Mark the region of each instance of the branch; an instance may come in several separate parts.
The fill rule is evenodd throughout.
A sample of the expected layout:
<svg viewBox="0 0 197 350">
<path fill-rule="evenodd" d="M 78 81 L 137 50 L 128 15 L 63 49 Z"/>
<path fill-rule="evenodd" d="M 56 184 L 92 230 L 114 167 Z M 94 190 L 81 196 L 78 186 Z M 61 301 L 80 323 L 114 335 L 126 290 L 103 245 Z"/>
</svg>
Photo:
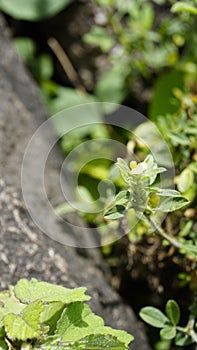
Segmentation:
<svg viewBox="0 0 197 350">
<path fill-rule="evenodd" d="M 55 38 L 51 38 L 47 40 L 49 46 L 52 50 L 56 56 L 65 72 L 71 82 L 77 90 L 81 92 L 84 96 L 87 96 L 87 92 L 83 85 L 81 84 L 80 79 L 77 72 L 71 62 L 67 55 L 59 43 Z"/>
<path fill-rule="evenodd" d="M 171 237 L 160 227 L 159 226 L 151 217 L 147 215 L 147 217 L 149 221 L 155 229 L 157 233 L 165 239 L 170 243 L 176 248 L 184 248 L 184 246 L 182 244 Z"/>
</svg>

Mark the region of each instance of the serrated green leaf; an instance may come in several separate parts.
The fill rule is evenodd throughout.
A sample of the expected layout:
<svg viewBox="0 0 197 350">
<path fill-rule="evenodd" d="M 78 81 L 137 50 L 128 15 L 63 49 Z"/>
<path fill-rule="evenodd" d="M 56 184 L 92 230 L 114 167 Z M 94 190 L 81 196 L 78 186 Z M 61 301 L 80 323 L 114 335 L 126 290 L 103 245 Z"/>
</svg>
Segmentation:
<svg viewBox="0 0 197 350">
<path fill-rule="evenodd" d="M 132 341 L 133 337 L 124 331 L 116 330 L 109 327 L 104 326 L 103 319 L 93 313 L 90 308 L 86 305 L 80 302 L 76 302 L 68 306 L 63 313 L 61 319 L 59 320 L 55 334 L 56 337 L 60 338 L 62 342 L 66 343 L 67 342 L 74 341 L 76 342 L 88 336 L 106 335 L 114 337 L 120 342 L 126 345 Z"/>
<path fill-rule="evenodd" d="M 177 2 L 172 6 L 171 10 L 173 13 L 186 12 L 190 13 L 191 14 L 197 15 L 197 8 L 186 2 L 185 2 L 179 1 L 181 2 Z"/>
<path fill-rule="evenodd" d="M 15 314 L 19 313 L 24 309 L 26 305 L 23 304 L 14 296 L 12 287 L 11 286 L 9 291 L 1 292 L 0 295 L 0 327 L 1 325 L 1 321 L 3 317 L 9 313 L 15 313 Z"/>
<path fill-rule="evenodd" d="M 104 218 L 108 220 L 116 220 L 121 218 L 125 216 L 127 211 L 125 206 L 121 205 L 115 205 L 115 206 L 111 208 L 105 212 Z"/>
<path fill-rule="evenodd" d="M 44 309 L 41 315 L 40 319 L 42 324 L 49 326 L 49 330 L 48 334 L 53 334 L 54 330 L 55 331 L 57 324 L 58 321 L 62 313 L 64 308 L 65 308 L 65 304 L 64 304 L 60 302 L 54 302 L 52 303 L 51 303 L 44 305 Z"/>
<path fill-rule="evenodd" d="M 127 164 L 122 158 L 118 158 L 116 164 L 116 165 L 119 169 L 122 177 L 125 182 L 129 184 L 130 184 L 130 170 Z"/>
<path fill-rule="evenodd" d="M 194 175 L 191 169 L 187 168 L 181 172 L 181 173 L 178 178 L 177 186 L 179 191 L 182 193 L 186 192 L 189 188 L 190 187 L 191 187 L 194 182 Z"/>
<path fill-rule="evenodd" d="M 3 320 L 5 326 L 5 330 L 7 335 L 10 339 L 16 339 L 24 341 L 28 339 L 38 338 L 39 337 L 41 333 L 40 320 L 40 314 L 41 314 L 43 310 L 43 306 L 41 302 L 35 302 L 25 307 L 25 309 L 18 315 L 12 313 L 5 316 Z"/>
<path fill-rule="evenodd" d="M 42 303 L 53 302 L 61 302 L 67 304 L 76 301 L 85 301 L 90 300 L 89 296 L 85 295 L 86 288 L 79 288 L 71 289 L 65 288 L 61 286 L 55 285 L 45 282 L 39 282 L 34 278 L 29 281 L 26 279 L 22 279 L 18 282 L 14 288 L 15 295 L 20 301 L 24 303 L 28 303 L 41 300 Z"/>
<path fill-rule="evenodd" d="M 62 341 L 76 341 L 92 333 L 92 329 L 94 329 L 97 327 L 104 326 L 104 322 L 103 322 L 102 318 L 92 313 L 92 312 L 88 305 L 86 305 L 81 302 L 76 302 L 69 305 L 64 311 L 59 321 L 58 320 L 57 328 L 55 334 L 56 336 L 60 337 Z"/>
<path fill-rule="evenodd" d="M 98 334 L 100 335 L 92 335 L 88 336 L 83 339 L 82 339 L 77 343 L 73 344 L 76 346 L 77 345 L 82 349 L 92 350 L 95 349 L 100 349 L 119 350 L 125 350 L 129 348 L 125 345 L 125 344 L 121 342 L 116 338 L 110 335 L 104 335 Z"/>
<path fill-rule="evenodd" d="M 72 0 L 58 0 L 54 1 L 48 0 L 33 0 L 29 1 L 23 0 L 17 0 L 17 2 L 14 0 L 0 0 L 0 9 L 11 16 L 17 19 L 21 19 L 31 21 L 38 21 L 44 18 L 50 17 L 53 16 L 65 8 Z"/>
<path fill-rule="evenodd" d="M 168 300 L 168 302 L 166 304 L 166 313 L 171 322 L 173 326 L 175 326 L 179 323 L 180 319 L 180 310 L 179 306 L 176 301 L 172 300 Z"/>
<path fill-rule="evenodd" d="M 162 328 L 168 326 L 170 322 L 169 321 L 165 314 L 162 313 L 159 309 L 149 306 L 142 308 L 139 314 L 142 319 L 147 323 L 154 327 L 158 328 Z"/>
<path fill-rule="evenodd" d="M 161 338 L 165 339 L 166 340 L 170 340 L 176 337 L 176 328 L 174 327 L 170 327 L 172 326 L 161 329 L 160 334 Z"/>
</svg>

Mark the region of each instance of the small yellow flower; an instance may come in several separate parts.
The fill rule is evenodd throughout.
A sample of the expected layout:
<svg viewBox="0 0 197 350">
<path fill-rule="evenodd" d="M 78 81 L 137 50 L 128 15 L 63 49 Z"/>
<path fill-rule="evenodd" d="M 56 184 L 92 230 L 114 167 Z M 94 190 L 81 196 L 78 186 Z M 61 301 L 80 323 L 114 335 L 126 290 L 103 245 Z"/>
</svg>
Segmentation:
<svg viewBox="0 0 197 350">
<path fill-rule="evenodd" d="M 135 161 L 131 161 L 130 164 L 131 171 L 130 173 L 134 175 L 142 174 L 147 168 L 148 167 L 147 163 L 143 162 L 141 162 L 137 164 L 137 162 Z"/>
</svg>

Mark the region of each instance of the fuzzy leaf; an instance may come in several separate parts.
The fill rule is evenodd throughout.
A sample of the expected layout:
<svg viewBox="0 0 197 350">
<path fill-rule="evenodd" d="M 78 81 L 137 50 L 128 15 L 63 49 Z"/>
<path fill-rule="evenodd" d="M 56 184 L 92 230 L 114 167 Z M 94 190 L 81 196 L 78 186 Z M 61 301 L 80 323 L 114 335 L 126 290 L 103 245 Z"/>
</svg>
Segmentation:
<svg viewBox="0 0 197 350">
<path fill-rule="evenodd" d="M 139 314 L 142 319 L 147 323 L 154 327 L 158 328 L 162 328 L 167 326 L 170 323 L 168 318 L 158 309 L 150 306 L 151 307 L 147 306 L 147 307 L 142 308 Z"/>
<path fill-rule="evenodd" d="M 83 301 L 90 300 L 90 297 L 84 294 L 87 288 L 80 288 L 70 289 L 55 285 L 45 282 L 39 282 L 34 278 L 29 281 L 26 279 L 22 279 L 18 282 L 14 288 L 15 295 L 20 301 L 24 303 L 28 303 L 41 300 L 43 304 L 44 303 L 53 302 L 61 302 L 67 304 L 77 301 Z"/>
<path fill-rule="evenodd" d="M 63 313 L 61 318 L 58 323 L 55 335 L 60 338 L 62 342 L 78 341 L 88 336 L 99 335 L 109 335 L 116 338 L 121 342 L 126 345 L 132 341 L 133 337 L 124 331 L 115 330 L 109 327 L 104 326 L 103 319 L 93 313 L 90 308 L 86 305 L 80 302 L 76 302 L 68 306 Z"/>
<path fill-rule="evenodd" d="M 123 179 L 126 183 L 130 184 L 130 170 L 126 162 L 121 158 L 117 158 L 116 166 L 119 168 L 121 175 Z"/>
<path fill-rule="evenodd" d="M 189 203 L 189 201 L 185 198 L 181 196 L 177 197 L 176 197 L 172 200 L 173 199 L 168 198 L 161 202 L 159 206 L 156 208 L 158 211 L 165 212 L 172 212 L 180 209 Z"/>
<path fill-rule="evenodd" d="M 166 313 L 171 322 L 173 326 L 175 326 L 179 323 L 180 319 L 180 310 L 179 305 L 175 302 L 177 301 L 172 300 L 168 300 L 167 304 L 166 305 Z"/>
<path fill-rule="evenodd" d="M 43 305 L 39 302 L 35 302 L 25 307 L 25 309 L 18 315 L 13 314 L 9 314 L 5 316 L 3 322 L 4 320 L 5 329 L 7 336 L 11 339 L 16 339 L 24 341 L 27 339 L 31 339 L 39 337 L 41 333 L 40 322 L 40 315 L 43 310 Z"/>
<path fill-rule="evenodd" d="M 166 340 L 170 340 L 176 337 L 176 328 L 174 327 L 168 326 L 170 327 L 166 327 L 162 329 L 161 328 L 160 334 L 161 338 L 165 339 Z"/>
<path fill-rule="evenodd" d="M 127 202 L 131 199 L 130 198 L 131 193 L 127 190 L 122 190 L 124 191 L 121 191 L 116 195 L 115 200 L 116 201 L 114 201 L 116 205 L 123 205 L 127 203 L 129 203 Z"/>
<path fill-rule="evenodd" d="M 105 219 L 112 220 L 116 220 L 121 218 L 125 216 L 127 210 L 126 210 L 125 206 L 121 205 L 115 205 L 115 206 L 106 211 L 105 215 L 104 216 Z"/>
<path fill-rule="evenodd" d="M 177 190 L 167 189 L 163 189 L 155 187 L 149 187 L 149 191 L 155 193 L 160 196 L 165 197 L 182 197 L 180 193 L 181 192 L 175 191 Z"/>
</svg>

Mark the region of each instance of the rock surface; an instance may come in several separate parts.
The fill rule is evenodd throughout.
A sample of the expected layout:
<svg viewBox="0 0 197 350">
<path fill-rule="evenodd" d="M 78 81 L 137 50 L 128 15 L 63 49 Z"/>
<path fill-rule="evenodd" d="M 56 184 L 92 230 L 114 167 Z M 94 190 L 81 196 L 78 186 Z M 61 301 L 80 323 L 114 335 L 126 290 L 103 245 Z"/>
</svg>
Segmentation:
<svg viewBox="0 0 197 350">
<path fill-rule="evenodd" d="M 36 130 L 48 117 L 39 99 L 37 88 L 14 49 L 6 28 L 3 17 L 0 15 L 0 39 L 1 43 L 0 56 L 0 168 L 0 227 L 0 261 L 0 289 L 5 289 L 10 284 L 14 284 L 20 278 L 25 277 L 29 278 L 34 277 L 39 279 L 69 287 L 86 286 L 88 290 L 88 294 L 92 296 L 91 306 L 96 313 L 102 316 L 108 325 L 126 330 L 135 336 L 135 341 L 132 346 L 133 349 L 146 350 L 150 349 L 143 331 L 139 322 L 130 308 L 124 304 L 120 297 L 115 293 L 109 283 L 110 274 L 97 249 L 79 249 L 65 246 L 51 239 L 40 231 L 30 217 L 22 199 L 21 188 L 21 167 L 24 151 L 31 137 Z M 58 201 L 62 195 L 60 189 L 53 186 L 57 183 L 62 158 L 61 151 L 56 147 L 48 162 L 46 169 L 46 183 L 48 196 Z M 29 173 L 35 180 L 31 195 L 38 210 L 42 211 L 44 204 L 40 201 L 39 189 L 36 185 L 36 175 L 38 171 L 30 162 Z M 49 226 L 54 228 L 56 234 L 63 233 L 64 227 L 59 225 L 47 216 L 43 218 Z M 39 153 L 45 147 L 53 136 L 53 131 L 49 130 L 40 142 Z M 38 157 L 38 148 L 35 152 L 34 157 Z M 80 221 L 79 217 L 74 217 L 75 222 Z M 78 239 L 73 230 L 74 239 Z"/>
</svg>

